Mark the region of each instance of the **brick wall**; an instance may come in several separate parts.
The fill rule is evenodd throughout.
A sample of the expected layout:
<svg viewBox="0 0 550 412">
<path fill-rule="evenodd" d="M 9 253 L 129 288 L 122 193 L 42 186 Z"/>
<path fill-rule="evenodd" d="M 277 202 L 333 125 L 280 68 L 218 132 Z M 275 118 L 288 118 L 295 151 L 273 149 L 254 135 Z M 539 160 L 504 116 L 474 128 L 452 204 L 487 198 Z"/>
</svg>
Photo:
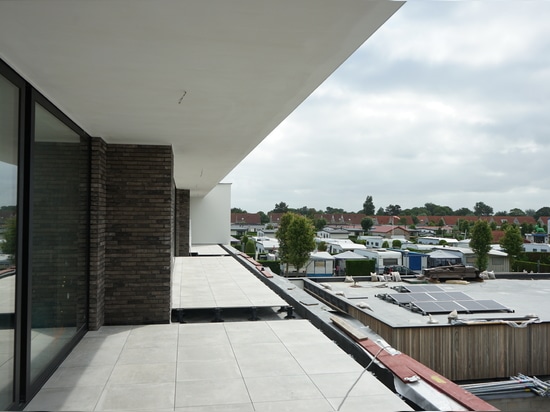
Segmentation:
<svg viewBox="0 0 550 412">
<path fill-rule="evenodd" d="M 190 256 L 190 191 L 188 190 L 176 189 L 176 218 L 175 222 L 176 226 L 175 236 L 176 248 L 175 252 L 177 256 Z"/>
<path fill-rule="evenodd" d="M 91 164 L 90 225 L 90 270 L 89 293 L 89 317 L 88 326 L 89 330 L 96 330 L 104 324 L 105 270 L 105 240 L 106 218 L 106 189 L 107 145 L 101 138 L 92 138 L 91 145 L 92 149 Z"/>
<path fill-rule="evenodd" d="M 108 145 L 106 158 L 105 263 L 105 277 L 104 320 L 105 324 L 131 324 L 168 323 L 170 319 L 170 296 L 171 269 L 173 254 L 172 243 L 174 230 L 173 223 L 174 204 L 173 159 L 171 147 L 162 146 Z"/>
</svg>

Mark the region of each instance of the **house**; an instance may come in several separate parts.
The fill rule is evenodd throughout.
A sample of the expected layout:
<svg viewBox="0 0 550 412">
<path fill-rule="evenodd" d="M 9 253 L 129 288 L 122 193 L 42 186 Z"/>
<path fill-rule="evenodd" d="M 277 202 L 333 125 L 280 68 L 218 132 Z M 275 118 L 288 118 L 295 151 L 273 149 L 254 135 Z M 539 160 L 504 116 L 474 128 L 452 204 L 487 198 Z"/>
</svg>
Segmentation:
<svg viewBox="0 0 550 412">
<path fill-rule="evenodd" d="M 405 227 L 401 226 L 385 225 L 379 226 L 373 226 L 369 233 L 372 235 L 377 235 L 386 238 L 390 238 L 396 235 L 404 237 L 406 239 L 410 239 L 410 232 Z"/>
<path fill-rule="evenodd" d="M 317 233 L 317 237 L 324 239 L 348 239 L 350 234 L 348 230 L 344 229 L 340 229 L 327 226 Z"/>
</svg>

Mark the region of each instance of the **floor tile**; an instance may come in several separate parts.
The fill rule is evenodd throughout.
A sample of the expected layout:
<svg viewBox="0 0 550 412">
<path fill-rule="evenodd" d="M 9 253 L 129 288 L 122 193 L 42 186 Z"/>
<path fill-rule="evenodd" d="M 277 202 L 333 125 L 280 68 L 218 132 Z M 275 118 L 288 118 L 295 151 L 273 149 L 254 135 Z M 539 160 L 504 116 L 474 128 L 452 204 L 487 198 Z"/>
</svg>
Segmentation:
<svg viewBox="0 0 550 412">
<path fill-rule="evenodd" d="M 102 350 L 98 349 L 94 350 L 87 349 L 84 344 L 83 346 L 78 345 L 68 356 L 63 363 L 63 366 L 67 367 L 86 366 L 113 365 L 118 361 L 122 349 L 114 349 Z"/>
<path fill-rule="evenodd" d="M 241 371 L 237 362 L 233 359 L 226 360 L 199 361 L 194 360 L 178 362 L 177 367 L 177 381 L 194 380 L 232 379 L 241 378 Z"/>
<path fill-rule="evenodd" d="M 306 375 L 297 375 L 299 376 L 272 377 L 244 378 L 253 403 L 260 402 L 285 401 L 296 400 L 319 399 L 323 399 L 322 395 L 318 389 Z"/>
<path fill-rule="evenodd" d="M 152 410 L 169 409 L 174 408 L 175 389 L 173 381 L 169 383 L 124 384 L 109 384 L 105 389 L 97 405 L 97 410 Z"/>
<path fill-rule="evenodd" d="M 58 368 L 43 387 L 46 388 L 63 388 L 93 386 L 102 386 L 106 384 L 113 370 L 114 366 L 112 365 L 100 365 L 98 366 L 66 367 L 63 366 Z"/>
<path fill-rule="evenodd" d="M 83 387 L 61 388 L 43 388 L 25 408 L 26 411 L 93 411 L 103 390 L 103 386 L 81 386 Z"/>
<path fill-rule="evenodd" d="M 204 345 L 184 346 L 180 346 L 178 349 L 178 354 L 177 358 L 178 362 L 189 361 L 198 361 L 202 360 L 207 361 L 222 360 L 233 360 L 235 357 L 231 346 L 227 344 L 228 345 L 212 345 L 208 346 Z"/>
<path fill-rule="evenodd" d="M 332 412 L 335 410 L 328 401 L 324 399 L 308 399 L 306 400 L 296 400 L 272 402 L 258 402 L 254 403 L 254 410 L 261 412 Z"/>
<path fill-rule="evenodd" d="M 386 394 L 390 390 L 368 371 L 361 375 L 362 371 L 355 373 L 340 373 L 314 374 L 308 375 L 326 398 L 344 397 L 349 390 L 352 389 L 348 396 L 369 396 L 373 395 Z"/>
<path fill-rule="evenodd" d="M 243 404 L 250 403 L 250 398 L 246 387 L 242 378 L 234 379 L 186 381 L 176 382 L 176 407 L 203 406 L 208 405 L 231 404 Z"/>
<path fill-rule="evenodd" d="M 185 407 L 179 408 L 175 408 L 175 412 L 255 412 L 254 406 L 250 403 L 245 403 L 243 404 L 214 405 L 198 406 Z"/>
<path fill-rule="evenodd" d="M 229 323 L 225 325 L 227 333 L 232 344 L 249 343 L 279 343 L 281 342 L 279 338 L 268 325 L 266 322 L 255 322 L 251 323 L 247 322 L 235 322 L 233 323 Z"/>
<path fill-rule="evenodd" d="M 130 348 L 122 350 L 118 363 L 121 364 L 155 364 L 176 362 L 177 350 L 175 342 L 173 346 L 167 347 Z"/>
<path fill-rule="evenodd" d="M 176 378 L 176 365 L 173 361 L 172 363 L 152 364 L 117 364 L 112 371 L 109 381 L 109 383 L 118 384 L 129 384 L 152 383 L 163 383 L 174 382 Z"/>
</svg>

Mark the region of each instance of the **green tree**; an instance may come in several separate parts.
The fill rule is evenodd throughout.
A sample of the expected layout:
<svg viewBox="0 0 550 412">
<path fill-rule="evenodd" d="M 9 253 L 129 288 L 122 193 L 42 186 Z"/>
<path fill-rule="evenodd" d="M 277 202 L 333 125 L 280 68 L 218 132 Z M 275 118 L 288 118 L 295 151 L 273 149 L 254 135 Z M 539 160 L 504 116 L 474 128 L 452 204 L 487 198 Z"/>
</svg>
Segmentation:
<svg viewBox="0 0 550 412">
<path fill-rule="evenodd" d="M 254 258 L 256 249 L 255 243 L 253 239 L 249 238 L 245 245 L 245 253 Z"/>
<path fill-rule="evenodd" d="M 277 204 L 276 203 L 274 209 L 271 211 L 274 213 L 285 213 L 288 211 L 289 207 L 285 202 L 281 202 Z"/>
<path fill-rule="evenodd" d="M 479 219 L 475 224 L 472 230 L 472 234 L 470 244 L 470 246 L 476 255 L 476 264 L 479 270 L 483 271 L 487 269 L 488 263 L 488 255 L 491 249 L 492 233 L 488 222 Z"/>
<path fill-rule="evenodd" d="M 392 247 L 395 248 L 401 248 L 402 244 L 402 243 L 399 239 L 396 239 L 392 240 Z"/>
<path fill-rule="evenodd" d="M 381 216 L 385 215 L 385 212 L 383 208 L 381 207 L 377 210 L 376 215 Z"/>
<path fill-rule="evenodd" d="M 487 205 L 483 202 L 477 202 L 474 207 L 474 214 L 477 216 L 489 216 L 493 214 L 493 208 Z"/>
<path fill-rule="evenodd" d="M 540 217 L 545 216 L 550 216 L 550 207 L 542 207 L 535 212 L 534 217 L 537 221 Z"/>
<path fill-rule="evenodd" d="M 385 248 L 389 248 L 389 244 L 388 241 L 385 240 L 382 244 L 382 246 L 380 247 Z"/>
<path fill-rule="evenodd" d="M 240 208 L 234 207 L 235 208 L 231 208 L 231 213 L 247 213 L 247 211 Z"/>
<path fill-rule="evenodd" d="M 366 217 L 361 220 L 361 226 L 364 231 L 368 232 L 373 227 L 374 223 L 374 222 L 371 218 L 367 217 Z"/>
<path fill-rule="evenodd" d="M 473 215 L 473 213 L 469 208 L 463 207 L 454 211 L 453 214 L 456 216 L 464 216 Z"/>
<path fill-rule="evenodd" d="M 335 208 L 327 206 L 325 212 L 325 213 L 330 214 L 347 213 L 344 209 L 340 208 Z"/>
<path fill-rule="evenodd" d="M 260 216 L 260 221 L 262 224 L 266 224 L 269 223 L 270 220 L 268 215 L 262 211 L 259 211 L 258 213 Z"/>
<path fill-rule="evenodd" d="M 399 205 L 395 205 L 391 204 L 386 207 L 385 212 L 386 215 L 395 216 L 399 216 L 399 215 L 401 212 L 401 206 Z"/>
<path fill-rule="evenodd" d="M 518 208 L 514 208 L 509 210 L 509 216 L 526 216 L 526 213 L 522 210 Z"/>
<path fill-rule="evenodd" d="M 317 245 L 317 249 L 319 252 L 323 251 L 327 251 L 328 247 L 326 242 L 322 241 Z"/>
<path fill-rule="evenodd" d="M 314 227 L 318 230 L 322 230 L 327 224 L 327 223 L 326 219 L 322 218 L 314 218 L 313 221 Z"/>
<path fill-rule="evenodd" d="M 280 225 L 278 230 L 276 236 L 279 241 L 279 257 L 282 263 L 287 265 L 286 271 L 288 274 L 288 264 L 293 265 L 297 271 L 307 263 L 311 251 L 315 250 L 315 230 L 310 219 L 300 215 L 288 212 L 281 217 Z"/>
<path fill-rule="evenodd" d="M 363 206 L 362 213 L 363 213 L 368 216 L 371 216 L 375 214 L 375 207 L 373 201 L 373 197 L 369 195 L 368 197 L 367 195 L 365 202 L 364 201 Z"/>
<path fill-rule="evenodd" d="M 523 237 L 519 228 L 513 225 L 510 225 L 506 227 L 504 235 L 499 243 L 504 250 L 511 258 L 512 262 L 519 256 L 523 253 Z"/>
<path fill-rule="evenodd" d="M 8 255 L 15 256 L 17 247 L 17 220 L 15 216 L 14 216 L 6 220 L 6 228 L 4 236 L 6 240 L 1 244 L 3 253 Z"/>
</svg>

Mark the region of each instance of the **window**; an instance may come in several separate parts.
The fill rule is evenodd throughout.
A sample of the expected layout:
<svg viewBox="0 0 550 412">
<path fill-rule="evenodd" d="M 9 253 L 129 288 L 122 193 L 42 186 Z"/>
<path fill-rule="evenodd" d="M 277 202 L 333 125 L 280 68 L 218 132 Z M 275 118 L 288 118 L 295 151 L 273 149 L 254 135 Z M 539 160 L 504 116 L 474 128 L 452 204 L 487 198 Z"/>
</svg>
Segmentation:
<svg viewBox="0 0 550 412">
<path fill-rule="evenodd" d="M 2 351 L 0 359 L 0 409 L 5 409 L 13 402 L 14 384 L 15 319 L 16 273 L 17 243 L 17 202 L 19 122 L 19 101 L 20 89 L 6 78 L 0 75 L 0 209 L 0 339 Z"/>
</svg>

